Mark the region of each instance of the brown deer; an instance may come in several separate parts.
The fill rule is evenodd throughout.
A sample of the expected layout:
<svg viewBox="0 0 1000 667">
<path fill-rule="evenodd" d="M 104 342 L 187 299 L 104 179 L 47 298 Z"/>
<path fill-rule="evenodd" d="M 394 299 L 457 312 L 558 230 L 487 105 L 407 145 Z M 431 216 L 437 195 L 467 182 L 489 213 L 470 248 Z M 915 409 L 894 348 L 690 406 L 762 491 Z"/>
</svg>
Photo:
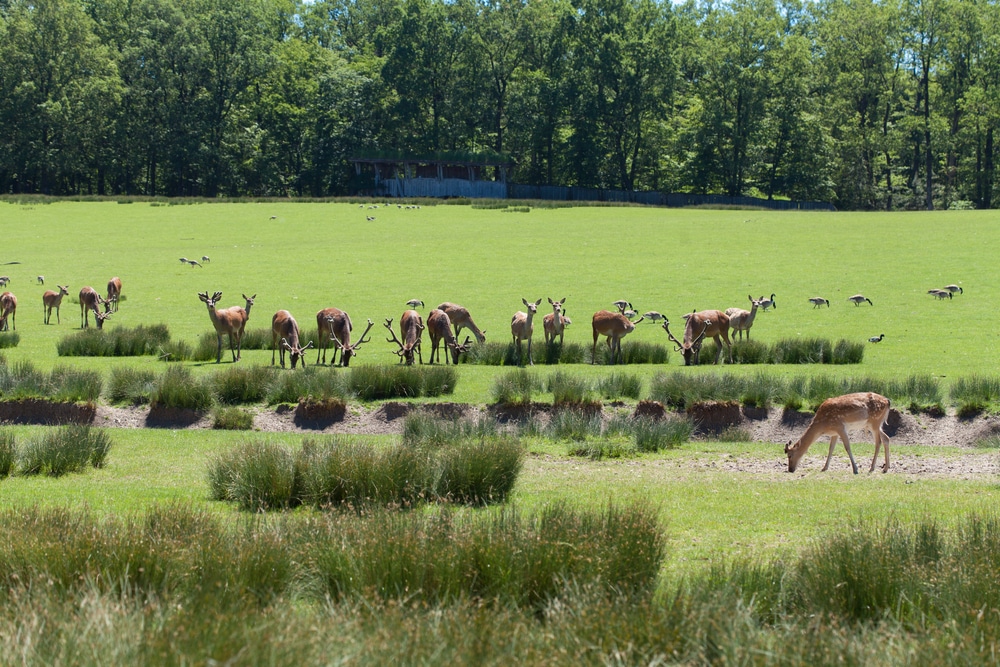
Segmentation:
<svg viewBox="0 0 1000 667">
<path fill-rule="evenodd" d="M 57 285 L 58 292 L 50 290 L 45 291 L 42 296 L 43 300 L 43 318 L 46 325 L 50 324 L 50 320 L 52 309 L 55 308 L 57 316 L 57 323 L 61 323 L 60 316 L 60 307 L 62 298 L 68 294 L 68 286 Z"/>
<path fill-rule="evenodd" d="M 761 304 L 761 300 L 755 300 L 752 296 L 748 295 L 752 307 L 750 311 L 738 308 L 729 308 L 724 312 L 730 319 L 730 330 L 739 334 L 740 341 L 742 340 L 744 330 L 748 341 L 750 338 L 750 329 L 754 322 L 758 308 Z"/>
<path fill-rule="evenodd" d="M 526 339 L 528 342 L 528 365 L 533 365 L 532 350 L 533 324 L 533 318 L 537 311 L 537 307 L 541 302 L 541 298 L 533 303 L 527 301 L 526 299 L 522 298 L 522 302 L 529 312 L 517 311 L 512 318 L 511 323 L 511 330 L 513 341 L 517 348 L 518 365 L 523 364 L 522 345 L 522 341 Z"/>
<path fill-rule="evenodd" d="M 414 362 L 414 353 L 415 351 L 422 365 L 421 340 L 422 334 L 425 328 L 420 314 L 414 310 L 406 310 L 400 320 L 400 333 L 405 343 L 400 341 L 392 330 L 392 318 L 386 319 L 384 325 L 390 333 L 391 338 L 386 338 L 387 342 L 395 342 L 401 349 L 394 351 L 400 358 L 400 362 L 411 366 Z"/>
<path fill-rule="evenodd" d="M 107 296 L 105 302 L 105 306 L 106 312 L 117 312 L 119 299 L 121 294 L 122 284 L 120 278 L 114 277 L 107 283 Z"/>
<path fill-rule="evenodd" d="M 16 332 L 16 313 L 17 301 L 16 296 L 11 292 L 7 291 L 0 295 L 0 331 L 7 331 L 11 324 L 13 328 Z M 8 317 L 10 321 L 8 324 Z"/>
<path fill-rule="evenodd" d="M 460 353 L 468 351 L 470 344 L 470 340 L 468 336 L 463 344 L 459 345 L 456 337 L 452 330 L 452 324 L 447 313 L 441 309 L 435 309 L 429 313 L 426 325 L 432 346 L 432 350 L 429 363 L 433 364 L 438 356 L 438 345 L 443 339 L 445 349 L 445 363 L 448 364 L 448 350 L 450 349 L 453 362 L 457 365 Z"/>
<path fill-rule="evenodd" d="M 356 343 L 350 344 L 351 331 L 349 318 L 343 313 L 345 317 L 327 317 L 326 326 L 335 343 L 333 361 L 331 365 L 335 365 L 337 348 L 341 350 L 341 363 L 342 367 L 348 367 L 351 359 L 356 356 L 358 348 L 365 343 L 370 342 L 370 338 L 364 338 L 375 324 L 372 320 L 368 319 L 366 328 Z"/>
<path fill-rule="evenodd" d="M 467 309 L 459 305 L 449 302 L 444 302 L 437 307 L 437 310 L 441 310 L 447 314 L 451 323 L 454 327 L 454 335 L 456 339 L 459 335 L 462 328 L 469 328 L 473 333 L 478 343 L 482 344 L 486 341 L 485 330 L 480 330 L 473 321 Z"/>
<path fill-rule="evenodd" d="M 838 436 L 842 440 L 850 460 L 854 475 L 858 474 L 858 468 L 852 453 L 846 427 L 855 427 L 862 426 L 873 433 L 875 444 L 875 450 L 869 472 L 874 471 L 881 444 L 885 446 L 883 473 L 889 471 L 890 463 L 888 437 L 883 429 L 889 415 L 890 403 L 888 398 L 872 392 L 860 392 L 829 398 L 820 405 L 805 432 L 795 443 L 789 442 L 784 449 L 788 459 L 788 472 L 794 472 L 802 458 L 813 442 L 825 435 L 830 435 L 830 448 L 822 472 L 828 469 Z"/>
<path fill-rule="evenodd" d="M 89 328 L 89 316 L 90 310 L 94 312 L 96 318 L 100 313 L 99 306 L 105 302 L 100 295 L 91 286 L 86 286 L 80 290 L 79 299 L 81 310 L 81 329 Z M 97 328 L 101 328 L 100 321 Z"/>
<path fill-rule="evenodd" d="M 682 351 L 685 361 L 685 366 L 698 365 L 700 361 L 699 357 L 703 339 L 707 336 L 714 339 L 717 347 L 715 364 L 718 364 L 722 348 L 722 341 L 724 341 L 728 350 L 729 363 L 732 363 L 732 355 L 731 344 L 728 333 L 730 326 L 729 317 L 721 311 L 715 310 L 707 310 L 693 313 L 687 317 L 683 343 L 677 340 L 669 330 L 669 321 L 664 321 L 662 326 L 676 346 L 674 351 Z"/>
<path fill-rule="evenodd" d="M 217 363 L 221 363 L 222 338 L 224 334 L 228 335 L 230 347 L 234 363 L 241 359 L 241 350 L 242 334 L 249 314 L 243 307 L 235 306 L 221 310 L 216 308 L 217 303 L 221 300 L 222 292 L 217 290 L 210 299 L 207 292 L 198 293 L 199 298 L 206 304 L 210 318 L 217 334 Z M 252 300 L 248 301 L 252 306 Z"/>
<path fill-rule="evenodd" d="M 242 322 L 239 329 L 239 339 L 240 345 L 243 336 L 246 324 L 248 321 L 251 310 L 255 302 L 256 294 L 248 298 L 245 294 L 240 294 L 245 301 L 245 306 L 241 315 Z M 230 310 L 239 309 L 239 306 L 228 309 Z M 239 352 L 237 358 L 240 358 Z"/>
<path fill-rule="evenodd" d="M 633 323 L 621 313 L 615 313 L 605 310 L 594 313 L 592 323 L 593 333 L 592 364 L 596 364 L 596 346 L 600 335 L 607 336 L 606 342 L 611 352 L 611 365 L 623 360 L 621 349 L 621 339 L 633 331 L 637 323 L 642 322 L 643 317 Z"/>
<path fill-rule="evenodd" d="M 299 328 L 296 321 L 289 311 L 279 310 L 272 316 L 272 366 L 275 362 L 275 350 L 280 348 L 280 366 L 285 369 L 285 351 L 289 352 L 291 368 L 294 369 L 298 361 L 302 359 L 302 369 L 306 367 L 304 356 L 305 351 L 313 347 L 312 340 L 304 347 L 300 347 Z M 278 343 L 280 337 L 280 346 Z"/>
<path fill-rule="evenodd" d="M 343 343 L 350 344 L 350 338 L 353 327 L 350 317 L 346 312 L 334 307 L 319 310 L 316 314 L 319 342 L 317 350 L 317 365 L 326 363 L 326 352 L 330 342 L 334 340 L 333 331 L 337 330 L 338 334 L 336 338 L 338 342 L 334 343 L 331 365 L 336 365 L 337 353 Z"/>
<path fill-rule="evenodd" d="M 547 345 L 553 343 L 558 335 L 560 347 L 563 343 L 564 331 L 566 324 L 563 305 L 566 299 L 566 297 L 559 301 L 554 301 L 550 298 L 548 298 L 549 303 L 553 306 L 553 313 L 545 315 L 543 319 L 543 326 L 544 338 Z"/>
</svg>

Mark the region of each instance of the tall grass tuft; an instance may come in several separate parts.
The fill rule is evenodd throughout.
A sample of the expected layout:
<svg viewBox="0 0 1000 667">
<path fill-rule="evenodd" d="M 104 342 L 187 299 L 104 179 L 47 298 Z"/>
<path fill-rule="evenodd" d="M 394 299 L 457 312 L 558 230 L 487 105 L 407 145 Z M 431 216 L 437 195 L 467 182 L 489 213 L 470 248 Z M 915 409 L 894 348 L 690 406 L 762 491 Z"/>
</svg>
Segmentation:
<svg viewBox="0 0 1000 667">
<path fill-rule="evenodd" d="M 215 407 L 213 411 L 213 421 L 212 425 L 213 429 L 228 430 L 252 430 L 254 421 L 252 413 L 247 410 L 233 406 L 224 405 Z"/>
<path fill-rule="evenodd" d="M 97 371 L 65 366 L 57 366 L 51 371 L 50 380 L 53 389 L 52 398 L 58 401 L 81 402 L 85 401 L 92 402 L 98 399 L 103 388 L 103 379 L 101 374 Z"/>
<path fill-rule="evenodd" d="M 177 408 L 198 411 L 204 411 L 211 407 L 213 403 L 212 392 L 207 382 L 196 379 L 188 368 L 181 366 L 171 366 L 158 378 L 151 399 L 151 404 L 155 407 Z"/>
<path fill-rule="evenodd" d="M 863 360 L 865 347 L 864 343 L 858 342 L 853 342 L 841 339 L 834 346 L 831 364 L 860 364 Z"/>
<path fill-rule="evenodd" d="M 549 375 L 546 381 L 546 391 L 553 393 L 553 405 L 558 406 L 578 406 L 586 404 L 592 404 L 596 402 L 595 393 L 589 382 L 584 378 L 561 371 L 558 371 Z"/>
<path fill-rule="evenodd" d="M 438 456 L 437 479 L 434 489 L 436 496 L 450 502 L 478 506 L 505 502 L 513 488 L 522 468 L 525 450 L 518 440 L 507 434 L 487 437 L 460 440 L 441 450 Z"/>
<path fill-rule="evenodd" d="M 950 398 L 956 404 L 959 416 L 970 416 L 986 410 L 1000 401 L 1000 377 L 975 375 L 959 378 L 951 385 Z"/>
<path fill-rule="evenodd" d="M 111 446 L 110 436 L 104 431 L 81 425 L 71 425 L 50 430 L 30 438 L 20 449 L 18 460 L 18 469 L 21 474 L 27 475 L 44 474 L 56 477 L 82 470 L 88 465 L 98 468 L 103 466 Z"/>
<path fill-rule="evenodd" d="M 634 420 L 632 427 L 636 449 L 641 452 L 655 452 L 667 449 L 674 449 L 689 441 L 694 430 L 694 426 L 690 419 L 679 417 L 670 417 L 665 419 L 657 420 L 642 418 Z"/>
<path fill-rule="evenodd" d="M 87 329 L 67 336 L 57 343 L 57 353 L 61 356 L 136 356 L 157 354 L 160 348 L 170 342 L 170 335 L 166 324 L 150 325 L 140 325 L 133 327 L 119 327 L 109 330 Z"/>
<path fill-rule="evenodd" d="M 0 478 L 10 475 L 14 470 L 18 455 L 16 437 L 13 431 L 8 429 L 2 429 L 0 432 Z"/>
<path fill-rule="evenodd" d="M 350 391 L 347 385 L 347 380 L 344 373 L 332 368 L 319 368 L 312 366 L 299 371 L 287 373 L 278 373 L 267 394 L 267 403 L 272 405 L 282 403 L 296 403 L 301 399 L 310 398 L 318 400 L 324 400 L 335 398 L 346 400 Z"/>
<path fill-rule="evenodd" d="M 137 405 L 149 402 L 154 389 L 156 377 L 154 371 L 127 366 L 119 366 L 111 369 L 107 389 L 107 398 L 113 403 L 124 403 Z"/>
<path fill-rule="evenodd" d="M 262 402 L 267 396 L 270 385 L 274 382 L 277 375 L 275 367 L 256 365 L 232 365 L 211 375 L 211 385 L 217 400 L 222 404 L 232 405 Z"/>
<path fill-rule="evenodd" d="M 499 404 L 519 405 L 528 404 L 532 401 L 535 393 L 542 390 L 542 382 L 536 374 L 525 369 L 519 369 L 499 375 L 494 379 L 491 389 L 491 394 L 495 402 Z"/>
<path fill-rule="evenodd" d="M 668 362 L 669 356 L 669 349 L 666 345 L 650 343 L 642 341 L 631 341 L 626 339 L 621 342 L 622 364 L 664 364 Z M 598 345 L 596 352 L 597 363 L 607 365 L 611 362 L 610 349 L 605 345 Z"/>
<path fill-rule="evenodd" d="M 767 364 L 772 363 L 772 350 L 770 346 L 757 340 L 748 340 L 734 341 L 732 346 L 733 358 L 734 363 L 741 364 Z"/>
<path fill-rule="evenodd" d="M 35 367 L 33 363 L 27 360 L 23 360 L 10 364 L 0 365 L 0 396 L 6 399 L 41 398 L 50 396 L 54 392 L 49 376 Z"/>
<path fill-rule="evenodd" d="M 285 508 L 295 504 L 296 499 L 294 495 L 296 468 L 293 455 L 285 446 L 268 440 L 252 439 L 243 442 L 232 450 L 218 454 L 209 462 L 208 473 L 210 491 L 212 499 L 236 502 L 241 509 L 249 511 L 260 511 Z"/>
<path fill-rule="evenodd" d="M 610 374 L 600 377 L 595 383 L 595 390 L 605 399 L 619 400 L 624 398 L 639 399 L 642 389 L 642 381 L 639 376 L 620 372 L 611 372 Z"/>
<path fill-rule="evenodd" d="M 781 339 L 774 344 L 772 350 L 772 357 L 775 364 L 816 364 L 831 363 L 833 356 L 833 346 L 829 340 L 816 338 L 802 338 L 800 339 Z"/>
<path fill-rule="evenodd" d="M 412 411 L 403 419 L 402 441 L 405 445 L 413 447 L 422 446 L 441 447 L 454 442 L 465 439 L 494 437 L 498 435 L 498 426 L 495 420 L 484 417 L 477 420 L 465 419 L 444 419 L 422 411 Z"/>
<path fill-rule="evenodd" d="M 7 332 L 0 332 L 0 349 L 13 348 L 19 344 L 20 340 L 20 334 L 15 331 L 11 331 Z"/>
<path fill-rule="evenodd" d="M 199 338 L 194 350 L 190 352 L 190 357 L 195 361 L 214 361 L 218 355 L 218 339 L 215 331 L 206 331 Z M 272 332 L 270 328 L 245 329 L 241 342 L 240 349 L 245 350 L 271 350 Z M 227 353 L 231 355 L 229 349 L 229 335 L 222 335 L 222 347 L 223 359 Z M 307 336 L 302 340 L 310 340 Z"/>
<path fill-rule="evenodd" d="M 895 403 L 908 406 L 910 410 L 915 412 L 923 410 L 932 409 L 943 411 L 943 392 L 937 378 L 925 375 L 920 376 L 912 375 L 902 380 L 890 380 L 886 388 L 886 395 Z"/>
<path fill-rule="evenodd" d="M 351 391 L 363 400 L 377 400 L 391 398 L 419 397 L 423 392 L 425 376 L 421 367 L 401 365 L 378 365 L 359 366 L 351 369 L 350 373 L 349 384 Z"/>
<path fill-rule="evenodd" d="M 442 366 L 437 366 L 433 367 L 426 367 L 421 369 L 423 377 L 423 396 L 435 397 L 443 395 L 450 395 L 454 392 L 458 379 L 458 372 L 454 367 Z"/>
<path fill-rule="evenodd" d="M 493 366 L 516 366 L 517 362 L 514 345 L 508 342 L 489 341 L 479 344 L 473 345 L 470 349 L 461 359 L 463 363 Z"/>
<path fill-rule="evenodd" d="M 600 437 L 602 433 L 602 419 L 600 415 L 593 415 L 583 411 L 566 409 L 554 411 L 546 430 L 549 437 L 558 440 L 567 440 L 580 442 Z"/>
<path fill-rule="evenodd" d="M 672 407 L 684 408 L 695 402 L 710 400 L 738 400 L 742 389 L 742 378 L 729 374 L 709 374 L 697 375 L 681 372 L 661 373 L 656 374 L 651 381 L 650 398 Z"/>
</svg>

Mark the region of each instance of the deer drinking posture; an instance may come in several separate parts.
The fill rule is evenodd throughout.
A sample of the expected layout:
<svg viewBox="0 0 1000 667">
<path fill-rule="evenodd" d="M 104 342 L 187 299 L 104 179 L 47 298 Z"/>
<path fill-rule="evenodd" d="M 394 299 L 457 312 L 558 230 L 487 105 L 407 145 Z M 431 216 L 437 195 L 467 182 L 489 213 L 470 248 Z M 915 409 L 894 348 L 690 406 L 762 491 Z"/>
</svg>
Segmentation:
<svg viewBox="0 0 1000 667">
<path fill-rule="evenodd" d="M 334 340 L 334 350 L 331 365 L 336 365 L 336 355 L 338 348 L 341 352 L 341 363 L 342 367 L 348 367 L 351 359 L 356 355 L 359 347 L 372 339 L 365 337 L 374 325 L 372 320 L 368 318 L 367 327 L 356 343 L 351 344 L 350 340 L 352 328 L 352 324 L 346 312 L 337 311 L 341 314 L 330 314 L 325 317 L 325 326 L 320 326 L 320 331 L 324 331 Z M 326 309 L 335 311 L 338 309 Z"/>
<path fill-rule="evenodd" d="M 606 336 L 606 342 L 611 353 L 611 364 L 613 365 L 619 361 L 622 361 L 621 340 L 624 336 L 634 331 L 635 327 L 643 318 L 633 322 L 620 313 L 615 313 L 605 310 L 600 310 L 593 315 L 592 325 L 593 331 L 592 364 L 596 363 L 596 346 L 600 335 Z"/>
<path fill-rule="evenodd" d="M 462 328 L 468 328 L 472 331 L 476 339 L 480 344 L 484 343 L 486 339 L 484 330 L 480 330 L 473 321 L 467 309 L 459 305 L 449 302 L 444 302 L 437 307 L 437 309 L 445 312 L 448 316 L 451 323 L 454 327 L 454 335 L 456 340 Z"/>
<path fill-rule="evenodd" d="M 52 309 L 55 308 L 57 316 L 57 323 L 61 323 L 59 312 L 62 298 L 68 294 L 68 286 L 57 285 L 59 292 L 48 290 L 43 293 L 43 314 L 44 324 L 50 324 L 50 320 Z"/>
<path fill-rule="evenodd" d="M 253 302 L 252 298 L 247 300 L 247 308 L 236 306 L 220 310 L 216 308 L 216 304 L 221 300 L 222 292 L 216 291 L 210 299 L 207 292 L 198 293 L 199 298 L 206 304 L 210 318 L 217 334 L 217 363 L 221 363 L 222 338 L 223 334 L 227 334 L 234 363 L 241 359 L 241 348 L 242 336 L 249 314 L 249 309 Z"/>
<path fill-rule="evenodd" d="M 391 338 L 386 338 L 387 342 L 395 342 L 401 349 L 394 351 L 400 358 L 400 362 L 410 366 L 414 361 L 414 352 L 418 355 L 421 365 L 422 363 L 421 342 L 422 334 L 425 328 L 420 314 L 415 310 L 406 310 L 400 320 L 400 333 L 405 343 L 398 339 L 392 329 L 392 318 L 385 319 L 384 325 L 390 333 Z"/>
<path fill-rule="evenodd" d="M 12 324 L 16 332 L 16 313 L 17 301 L 16 296 L 11 292 L 7 291 L 0 295 L 0 331 L 7 331 Z"/>
<path fill-rule="evenodd" d="M 717 346 L 715 364 L 718 364 L 722 350 L 722 342 L 724 341 L 728 351 L 728 361 L 732 364 L 732 353 L 731 344 L 728 334 L 730 326 L 730 318 L 724 313 L 717 310 L 708 310 L 692 313 L 687 318 L 683 342 L 678 341 L 669 330 L 669 321 L 665 321 L 662 325 L 668 336 L 675 344 L 675 351 L 682 351 L 685 362 L 685 366 L 698 365 L 702 342 L 706 336 L 714 339 Z"/>
<path fill-rule="evenodd" d="M 426 324 L 432 348 L 429 364 L 433 364 L 438 357 L 438 346 L 443 339 L 445 350 L 445 364 L 449 364 L 449 349 L 453 363 L 457 366 L 460 353 L 468 351 L 470 344 L 470 340 L 468 336 L 463 344 L 458 344 L 456 336 L 452 331 L 452 323 L 447 313 L 441 309 L 435 309 L 429 313 Z"/>
<path fill-rule="evenodd" d="M 533 318 L 537 311 L 537 307 L 541 302 L 541 298 L 533 303 L 527 301 L 526 299 L 522 298 L 522 302 L 528 310 L 528 312 L 517 311 L 512 318 L 511 323 L 511 329 L 513 341 L 517 348 L 518 363 L 521 365 L 523 361 L 522 348 L 522 341 L 526 339 L 528 342 L 528 364 L 533 365 L 532 351 L 533 323 Z"/>
<path fill-rule="evenodd" d="M 121 294 L 122 284 L 120 278 L 114 277 L 107 283 L 107 296 L 105 302 L 105 306 L 106 312 L 117 312 L 119 299 Z"/>
<path fill-rule="evenodd" d="M 304 347 L 300 347 L 299 328 L 296 321 L 289 311 L 279 310 L 272 316 L 272 366 L 275 362 L 275 352 L 276 348 L 280 349 L 280 367 L 285 368 L 285 351 L 289 352 L 291 368 L 294 369 L 298 361 L 302 359 L 302 369 L 306 366 L 304 356 L 305 351 L 313 347 L 312 340 Z M 280 346 L 278 342 L 280 338 Z"/>
<path fill-rule="evenodd" d="M 880 446 L 885 445 L 883 472 L 887 472 L 890 466 L 888 438 L 883 429 L 889 415 L 890 403 L 888 398 L 872 392 L 860 392 L 829 398 L 820 405 L 806 431 L 796 443 L 789 442 L 784 449 L 788 459 L 788 471 L 793 473 L 813 442 L 825 435 L 830 435 L 830 448 L 822 472 L 828 469 L 838 436 L 842 440 L 850 460 L 854 474 L 858 474 L 858 467 L 853 456 L 847 434 L 847 426 L 863 426 L 873 433 L 875 444 L 875 450 L 869 472 L 873 471 L 878 458 Z"/>
<path fill-rule="evenodd" d="M 98 293 L 91 286 L 85 286 L 80 290 L 79 299 L 81 310 L 81 329 L 89 327 L 89 315 L 90 311 L 94 312 L 98 328 L 101 328 L 103 320 L 98 316 L 100 315 L 99 306 L 105 302 Z"/>
<path fill-rule="evenodd" d="M 761 300 L 755 300 L 752 296 L 748 295 L 750 301 L 752 306 L 750 311 L 738 308 L 729 308 L 724 312 L 730 319 L 730 330 L 738 333 L 741 341 L 745 330 L 748 341 L 751 338 L 749 332 L 754 322 L 758 308 L 761 304 Z"/>
<path fill-rule="evenodd" d="M 560 347 L 563 343 L 564 331 L 566 324 L 565 318 L 563 315 L 564 310 L 563 305 L 566 298 L 554 302 L 550 297 L 548 300 L 553 307 L 553 313 L 545 315 L 543 319 L 543 325 L 544 337 L 546 344 L 554 343 L 556 335 L 558 336 Z"/>
</svg>

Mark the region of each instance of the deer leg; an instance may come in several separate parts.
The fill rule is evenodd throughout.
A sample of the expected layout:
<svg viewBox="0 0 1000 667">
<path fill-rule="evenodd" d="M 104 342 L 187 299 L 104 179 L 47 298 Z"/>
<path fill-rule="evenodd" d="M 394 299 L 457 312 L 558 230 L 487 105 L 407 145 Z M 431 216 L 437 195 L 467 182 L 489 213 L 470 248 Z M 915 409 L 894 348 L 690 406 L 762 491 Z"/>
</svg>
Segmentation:
<svg viewBox="0 0 1000 667">
<path fill-rule="evenodd" d="M 843 442 L 851 463 L 853 472 L 856 476 L 858 473 L 858 467 L 852 452 L 846 430 L 844 426 L 842 424 L 838 429 L 840 437 Z"/>
<path fill-rule="evenodd" d="M 529 336 L 527 348 L 528 354 L 528 361 L 529 365 L 533 366 L 532 345 L 532 340 Z"/>
<path fill-rule="evenodd" d="M 217 331 L 217 358 L 216 363 L 220 363 L 221 359 L 222 339 L 222 334 Z"/>
<path fill-rule="evenodd" d="M 230 348 L 233 359 L 234 364 L 237 360 L 237 356 L 234 345 L 234 335 L 231 331 L 228 335 L 229 339 Z"/>
<path fill-rule="evenodd" d="M 272 360 L 271 365 L 273 366 L 275 363 L 275 358 L 276 340 L 274 335 L 272 338 Z"/>
<path fill-rule="evenodd" d="M 830 464 L 834 451 L 836 442 L 838 437 L 837 435 L 832 435 L 830 439 L 830 443 L 828 455 L 825 464 L 821 470 L 821 472 L 826 472 Z"/>
<path fill-rule="evenodd" d="M 882 468 L 882 472 L 885 473 L 889 470 L 889 446 L 888 437 L 883 434 L 880 427 L 874 431 L 875 446 L 875 450 L 871 466 L 869 472 L 873 472 L 878 458 L 879 450 L 880 446 L 884 446 L 885 454 L 884 453 L 885 462 Z"/>
</svg>

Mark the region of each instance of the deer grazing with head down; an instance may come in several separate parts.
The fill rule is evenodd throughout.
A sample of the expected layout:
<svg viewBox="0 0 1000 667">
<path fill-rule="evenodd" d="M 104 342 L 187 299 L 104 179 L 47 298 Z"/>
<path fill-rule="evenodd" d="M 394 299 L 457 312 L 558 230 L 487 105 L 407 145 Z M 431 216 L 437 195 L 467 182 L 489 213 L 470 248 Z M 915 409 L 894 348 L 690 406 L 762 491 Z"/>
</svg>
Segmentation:
<svg viewBox="0 0 1000 667">
<path fill-rule="evenodd" d="M 241 349 L 242 337 L 249 315 L 249 309 L 253 304 L 253 299 L 243 295 L 247 302 L 247 309 L 236 305 L 222 310 L 216 308 L 217 303 L 221 300 L 222 292 L 217 290 L 210 299 L 207 292 L 198 293 L 199 298 L 206 304 L 211 321 L 216 331 L 217 337 L 217 363 L 221 363 L 222 335 L 228 335 L 230 347 L 234 363 L 241 359 Z"/>
<path fill-rule="evenodd" d="M 788 471 L 793 473 L 813 442 L 825 435 L 830 435 L 830 447 L 822 472 L 828 469 L 838 437 L 842 440 L 850 460 L 854 475 L 858 474 L 858 467 L 852 453 L 846 428 L 862 426 L 873 433 L 875 444 L 875 450 L 869 472 L 874 471 L 881 445 L 885 446 L 883 472 L 889 471 L 890 463 L 888 437 L 883 429 L 890 413 L 890 402 L 888 398 L 872 392 L 860 392 L 829 398 L 820 405 L 805 432 L 795 443 L 789 442 L 784 449 L 788 459 Z"/>
<path fill-rule="evenodd" d="M 685 366 L 698 365 L 703 340 L 707 337 L 712 337 L 717 345 L 715 363 L 718 364 L 722 350 L 722 342 L 724 341 L 728 351 L 728 361 L 732 364 L 732 353 L 731 344 L 728 333 L 730 326 L 729 317 L 721 311 L 715 310 L 707 310 L 693 313 L 687 316 L 683 342 L 677 340 L 669 330 L 669 321 L 664 321 L 662 326 L 668 336 L 675 344 L 675 351 L 682 351 L 685 362 Z"/>
<path fill-rule="evenodd" d="M 336 352 L 339 348 L 341 355 L 341 363 L 342 367 L 348 367 L 351 359 L 356 355 L 359 348 L 362 344 L 370 342 L 371 338 L 364 338 L 375 324 L 371 319 L 367 319 L 367 327 L 355 344 L 350 341 L 352 327 L 349 318 L 345 312 L 343 317 L 329 316 L 326 320 L 327 331 L 334 341 L 334 351 L 332 365 L 336 364 Z"/>
<path fill-rule="evenodd" d="M 593 337 L 592 356 L 592 364 L 596 364 L 596 346 L 600 336 L 606 336 L 606 342 L 611 354 L 611 364 L 613 365 L 623 360 L 621 348 L 621 339 L 633 331 L 642 318 L 634 322 L 625 317 L 622 313 L 613 313 L 606 310 L 602 310 L 595 313 L 592 320 Z"/>
<path fill-rule="evenodd" d="M 103 321 L 99 317 L 100 313 L 99 306 L 105 302 L 100 295 L 91 286 L 86 286 L 80 289 L 79 299 L 81 310 L 81 329 L 89 327 L 89 314 L 92 310 L 98 320 L 97 327 L 102 328 Z"/>
<path fill-rule="evenodd" d="M 729 308 L 724 312 L 730 319 L 730 330 L 738 334 L 741 341 L 745 330 L 748 341 L 751 338 L 749 332 L 754 322 L 758 308 L 761 304 L 761 300 L 755 300 L 752 296 L 748 295 L 752 307 L 750 311 L 738 308 Z"/>
<path fill-rule="evenodd" d="M 544 316 L 543 321 L 544 338 L 547 345 L 555 342 L 555 337 L 558 336 L 560 347 L 563 343 L 564 333 L 567 319 L 563 316 L 564 310 L 563 304 L 567 298 L 558 301 L 554 301 L 550 298 L 548 298 L 549 303 L 553 306 L 553 312 Z"/>
<path fill-rule="evenodd" d="M 59 292 L 48 290 L 43 293 L 43 316 L 44 324 L 50 324 L 50 320 L 52 309 L 55 308 L 57 316 L 57 323 L 61 323 L 59 312 L 62 298 L 68 294 L 68 286 L 57 285 Z"/>
<path fill-rule="evenodd" d="M 304 347 L 300 346 L 299 329 L 296 321 L 289 311 L 279 310 L 272 316 L 272 366 L 275 362 L 275 350 L 280 349 L 280 367 L 285 368 L 285 351 L 289 352 L 291 367 L 293 371 L 297 363 L 301 358 L 303 370 L 306 366 L 304 355 L 305 351 L 313 347 L 312 340 Z"/>
<path fill-rule="evenodd" d="M 533 318 L 537 311 L 537 307 L 541 302 L 541 298 L 533 303 L 527 301 L 526 299 L 522 298 L 522 302 L 529 312 L 517 311 L 512 318 L 511 323 L 511 329 L 513 341 L 517 349 L 518 365 L 523 364 L 522 345 L 522 341 L 527 339 L 528 361 L 528 365 L 533 365 L 532 350 L 533 324 Z"/>
<path fill-rule="evenodd" d="M 13 324 L 13 328 L 16 332 L 16 314 L 17 300 L 15 295 L 8 291 L 0 295 L 0 331 L 4 331 L 8 330 L 9 326 Z"/>
<path fill-rule="evenodd" d="M 105 306 L 106 312 L 117 312 L 122 286 L 121 280 L 117 277 L 113 277 L 107 284 L 107 296 L 105 300 Z"/>
<path fill-rule="evenodd" d="M 459 305 L 449 302 L 444 302 L 437 307 L 437 310 L 441 310 L 447 314 L 451 323 L 454 327 L 454 335 L 456 339 L 459 335 L 462 328 L 468 328 L 472 331 L 478 343 L 482 344 L 486 341 L 485 331 L 478 328 L 472 319 L 467 309 Z"/>
<path fill-rule="evenodd" d="M 404 363 L 408 366 L 414 364 L 414 353 L 419 357 L 420 364 L 422 364 L 421 341 L 424 326 L 422 318 L 416 310 L 406 310 L 400 320 L 400 331 L 403 341 L 398 339 L 392 329 L 392 318 L 385 319 L 384 325 L 392 337 L 385 340 L 396 343 L 400 348 L 394 352 L 400 357 L 400 363 Z"/>
<path fill-rule="evenodd" d="M 430 312 L 427 319 L 426 326 L 432 347 L 429 364 L 433 364 L 438 357 L 438 346 L 443 340 L 445 351 L 445 364 L 449 364 L 449 351 L 452 360 L 456 366 L 459 360 L 459 355 L 463 352 L 467 352 L 470 346 L 470 339 L 467 335 L 465 342 L 460 345 L 457 341 L 457 337 L 452 331 L 452 324 L 447 313 L 441 309 L 435 309 Z"/>
</svg>

